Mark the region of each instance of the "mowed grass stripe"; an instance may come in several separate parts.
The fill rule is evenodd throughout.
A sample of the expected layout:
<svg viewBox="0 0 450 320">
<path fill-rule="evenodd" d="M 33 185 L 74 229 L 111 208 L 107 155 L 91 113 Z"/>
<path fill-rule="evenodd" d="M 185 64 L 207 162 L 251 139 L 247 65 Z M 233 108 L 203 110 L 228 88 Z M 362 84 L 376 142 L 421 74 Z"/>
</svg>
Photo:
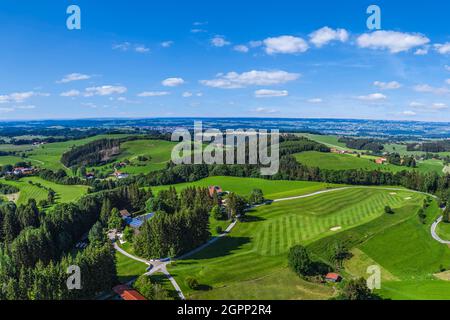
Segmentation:
<svg viewBox="0 0 450 320">
<path fill-rule="evenodd" d="M 227 237 L 222 238 L 212 245 L 185 261 L 177 261 L 176 265 L 169 266 L 169 270 L 181 286 L 184 293 L 189 297 L 200 299 L 212 294 L 218 290 L 226 290 L 228 298 L 237 299 L 249 298 L 239 290 L 240 286 L 245 287 L 244 281 L 259 279 L 278 272 L 287 265 L 286 255 L 290 247 L 297 243 L 306 245 L 331 235 L 339 236 L 369 222 L 375 221 L 375 218 L 384 216 L 384 205 L 390 205 L 400 213 L 401 209 L 413 205 L 421 205 L 424 196 L 405 191 L 398 192 L 396 196 L 390 195 L 388 190 L 384 190 L 373 188 L 357 188 L 334 191 L 307 198 L 298 199 L 281 202 L 276 202 L 271 205 L 258 207 L 248 214 L 254 217 L 247 222 L 240 222 Z M 193 291 L 186 286 L 185 281 L 186 277 L 196 277 L 200 283 L 211 286 L 212 290 L 205 292 Z M 288 286 L 289 282 L 278 283 L 280 289 Z M 341 226 L 341 230 L 333 231 L 329 228 Z M 232 286 L 236 289 L 231 292 L 226 289 Z M 255 298 L 260 297 L 256 286 Z M 312 214 L 319 207 L 321 211 Z M 406 200 L 405 197 L 412 197 L 412 200 Z"/>
<path fill-rule="evenodd" d="M 406 202 L 405 197 L 389 194 L 388 190 L 364 189 L 348 189 L 312 197 L 277 203 L 268 207 L 261 207 L 260 211 L 267 214 L 264 228 L 267 228 L 268 232 L 259 232 L 256 237 L 254 249 L 260 254 L 274 256 L 285 253 L 292 245 L 313 240 L 324 234 L 329 234 L 334 227 L 346 228 L 367 222 L 383 214 L 385 205 L 396 207 Z M 406 193 L 408 197 L 415 198 L 411 193 Z M 296 232 L 301 234 L 296 238 Z M 324 212 L 318 215 L 317 212 Z"/>
</svg>

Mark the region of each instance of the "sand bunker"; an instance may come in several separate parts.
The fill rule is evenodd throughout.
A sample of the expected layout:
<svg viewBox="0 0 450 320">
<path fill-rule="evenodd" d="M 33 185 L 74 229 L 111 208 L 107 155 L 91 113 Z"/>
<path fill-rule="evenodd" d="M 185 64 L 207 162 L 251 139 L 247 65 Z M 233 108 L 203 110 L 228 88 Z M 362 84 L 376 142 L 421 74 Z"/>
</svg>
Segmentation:
<svg viewBox="0 0 450 320">
<path fill-rule="evenodd" d="M 405 200 L 411 200 L 413 198 L 411 197 L 406 197 Z"/>
<path fill-rule="evenodd" d="M 337 231 L 343 228 L 341 226 L 337 226 L 332 228 L 331 227 L 330 231 Z"/>
<path fill-rule="evenodd" d="M 390 195 L 397 195 L 397 193 L 393 192 L 391 192 Z"/>
</svg>

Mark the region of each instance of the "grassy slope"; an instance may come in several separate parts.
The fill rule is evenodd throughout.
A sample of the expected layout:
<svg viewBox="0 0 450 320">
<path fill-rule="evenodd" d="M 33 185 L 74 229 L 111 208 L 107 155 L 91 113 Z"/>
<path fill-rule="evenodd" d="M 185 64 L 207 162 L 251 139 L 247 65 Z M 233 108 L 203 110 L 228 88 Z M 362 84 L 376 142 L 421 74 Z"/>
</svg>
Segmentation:
<svg viewBox="0 0 450 320">
<path fill-rule="evenodd" d="M 427 223 L 424 225 L 420 223 L 416 214 L 419 208 L 420 201 L 412 201 L 409 205 L 396 209 L 394 215 L 384 215 L 368 223 L 341 233 L 333 237 L 324 238 L 310 245 L 310 249 L 316 257 L 328 261 L 330 250 L 337 241 L 344 242 L 354 255 L 350 260 L 345 263 L 345 268 L 343 272 L 346 277 L 367 277 L 366 268 L 371 265 L 377 265 L 381 266 L 382 286 L 380 293 L 383 297 L 393 299 L 445 299 L 450 298 L 450 283 L 436 279 L 433 274 L 439 272 L 441 265 L 446 267 L 450 266 L 450 250 L 445 246 L 440 244 L 430 237 L 430 226 L 440 212 L 435 201 L 427 210 Z"/>
<path fill-rule="evenodd" d="M 188 296 L 195 299 L 216 298 L 244 299 L 248 298 L 261 299 L 269 296 L 276 290 L 276 295 L 285 299 L 312 299 L 324 293 L 324 286 L 310 283 L 306 289 L 295 276 L 286 276 L 286 255 L 289 248 L 296 243 L 306 244 L 331 234 L 340 234 L 330 231 L 331 227 L 340 226 L 345 230 L 369 222 L 383 214 L 384 205 L 388 204 L 395 208 L 400 208 L 408 203 L 417 201 L 424 197 L 404 191 L 392 196 L 388 191 L 371 189 L 350 189 L 352 190 L 337 191 L 308 198 L 277 203 L 259 208 L 250 214 L 249 222 L 239 223 L 228 237 L 222 239 L 190 259 L 177 262 L 177 266 L 169 268 Z M 203 286 L 211 286 L 213 290 L 192 292 L 183 282 L 187 276 L 195 276 Z M 268 288 L 264 286 L 269 282 L 264 280 L 271 277 L 277 281 Z M 404 200 L 408 195 L 413 199 Z M 348 201 L 353 198 L 357 201 Z M 329 291 L 327 297 L 331 296 Z"/>
<path fill-rule="evenodd" d="M 28 160 L 33 160 L 39 163 L 36 165 L 53 170 L 64 169 L 70 174 L 71 174 L 70 170 L 67 170 L 60 161 L 62 154 L 67 151 L 71 149 L 72 146 L 78 146 L 86 144 L 90 142 L 104 138 L 115 138 L 124 137 L 128 135 L 100 135 L 83 139 L 66 141 L 67 142 L 52 143 L 37 147 L 37 148 L 32 151 L 27 153 L 28 157 Z"/>
<path fill-rule="evenodd" d="M 268 199 L 275 199 L 305 194 L 335 186 L 330 184 L 301 181 L 280 181 L 252 178 L 228 177 L 210 177 L 191 183 L 185 183 L 173 185 L 178 191 L 190 186 L 206 187 L 215 185 L 220 186 L 226 191 L 232 191 L 244 196 L 250 195 L 251 191 L 256 188 L 262 189 L 265 197 Z M 158 192 L 169 188 L 169 186 L 160 186 L 156 187 L 152 187 L 153 192 Z"/>
<path fill-rule="evenodd" d="M 120 171 L 131 174 L 147 173 L 147 172 L 159 170 L 165 168 L 166 164 L 171 158 L 171 152 L 176 143 L 160 140 L 138 140 L 134 141 L 129 141 L 121 144 L 121 154 L 117 156 L 116 161 L 122 161 L 126 159 L 130 160 L 132 163 Z M 108 165 L 94 167 L 96 170 L 100 170 L 114 171 L 109 163 Z M 140 156 L 150 156 L 152 160 L 144 162 L 139 162 L 137 158 Z"/>
<path fill-rule="evenodd" d="M 40 183 L 44 186 L 53 189 L 56 193 L 56 202 L 59 203 L 70 202 L 75 200 L 79 198 L 83 195 L 87 193 L 88 186 L 82 186 L 74 185 L 76 186 L 62 185 L 58 184 L 48 181 L 42 179 L 38 177 L 31 177 L 27 178 L 23 178 L 18 181 L 13 181 L 1 180 L 2 183 L 12 185 L 18 187 L 20 190 L 19 200 L 18 198 L 17 204 L 21 204 L 25 203 L 32 198 L 39 202 L 40 200 L 47 199 L 48 191 L 44 189 L 28 183 L 29 180 L 35 183 Z"/>
<path fill-rule="evenodd" d="M 345 170 L 351 169 L 378 170 L 397 172 L 405 170 L 413 170 L 415 169 L 402 166 L 390 165 L 392 164 L 378 165 L 373 160 L 377 157 L 367 156 L 363 156 L 359 158 L 353 155 L 328 153 L 323 153 L 311 151 L 312 152 L 304 152 L 295 154 L 297 161 L 308 166 L 314 167 L 318 167 L 322 169 Z M 444 167 L 441 161 L 437 160 L 427 160 L 418 163 L 418 167 L 414 168 L 420 172 L 435 172 L 439 174 L 443 174 L 443 169 Z"/>
</svg>

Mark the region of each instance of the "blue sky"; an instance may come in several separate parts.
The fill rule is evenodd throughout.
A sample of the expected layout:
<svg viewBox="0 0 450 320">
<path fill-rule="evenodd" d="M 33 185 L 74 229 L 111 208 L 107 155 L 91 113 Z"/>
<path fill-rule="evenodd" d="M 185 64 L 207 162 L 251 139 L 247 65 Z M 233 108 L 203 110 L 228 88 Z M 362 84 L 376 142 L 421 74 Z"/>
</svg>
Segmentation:
<svg viewBox="0 0 450 320">
<path fill-rule="evenodd" d="M 0 4 L 0 119 L 40 119 L 118 117 L 278 117 L 396 119 L 450 121 L 450 27 L 448 23 L 449 1 L 432 0 L 418 4 L 404 0 L 388 1 L 316 1 L 312 4 L 301 1 L 158 1 L 89 1 L 85 0 L 61 1 L 44 0 L 35 1 L 2 0 Z M 66 8 L 74 3 L 81 8 L 81 30 L 68 30 L 66 26 Z M 366 8 L 375 3 L 381 8 L 381 30 L 368 30 Z"/>
</svg>

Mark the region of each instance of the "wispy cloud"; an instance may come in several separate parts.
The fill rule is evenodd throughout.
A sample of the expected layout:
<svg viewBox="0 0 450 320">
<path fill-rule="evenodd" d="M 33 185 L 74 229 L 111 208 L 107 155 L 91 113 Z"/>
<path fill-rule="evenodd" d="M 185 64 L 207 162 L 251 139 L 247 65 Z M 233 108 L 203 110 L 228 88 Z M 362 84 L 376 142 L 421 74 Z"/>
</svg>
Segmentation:
<svg viewBox="0 0 450 320">
<path fill-rule="evenodd" d="M 297 80 L 301 75 L 297 73 L 291 73 L 279 70 L 273 71 L 263 71 L 251 70 L 253 71 L 245 72 L 240 74 L 236 72 L 230 72 L 226 74 L 219 74 L 215 79 L 209 80 L 201 80 L 200 83 L 206 86 L 225 89 L 232 89 L 243 88 L 249 86 L 261 86 L 283 84 L 292 81 Z"/>
<path fill-rule="evenodd" d="M 401 88 L 402 86 L 399 82 L 395 81 L 387 82 L 375 81 L 374 84 L 375 87 L 377 87 L 382 90 L 393 90 Z"/>
<path fill-rule="evenodd" d="M 218 35 L 217 35 L 211 39 L 211 44 L 215 47 L 222 47 L 227 46 L 231 44 L 231 42 L 227 41 L 224 36 Z"/>
<path fill-rule="evenodd" d="M 382 101 L 387 99 L 387 96 L 383 94 L 379 93 L 372 93 L 374 94 L 364 95 L 358 96 L 357 99 L 364 101 Z"/>
<path fill-rule="evenodd" d="M 256 98 L 262 98 L 281 97 L 285 97 L 289 95 L 288 91 L 286 90 L 276 90 L 263 89 L 259 90 L 256 90 L 255 93 L 254 92 Z"/>
<path fill-rule="evenodd" d="M 69 83 L 75 81 L 87 80 L 91 78 L 93 76 L 79 73 L 72 73 L 64 76 L 61 80 L 57 81 L 57 83 Z"/>
<path fill-rule="evenodd" d="M 93 96 L 106 96 L 116 94 L 122 94 L 126 92 L 127 92 L 127 88 L 123 86 L 106 85 L 102 86 L 85 88 L 84 96 L 88 97 Z"/>
<path fill-rule="evenodd" d="M 185 80 L 181 78 L 177 77 L 172 77 L 174 78 L 168 78 L 162 81 L 162 85 L 168 87 L 174 87 L 179 86 L 185 83 Z"/>
<path fill-rule="evenodd" d="M 138 97 L 155 97 L 166 96 L 170 94 L 169 92 L 165 91 L 146 91 L 141 93 L 140 94 L 139 92 Z"/>
<path fill-rule="evenodd" d="M 75 97 L 80 95 L 82 93 L 78 90 L 70 90 L 68 91 L 62 92 L 60 95 L 60 96 L 65 97 Z"/>
</svg>

